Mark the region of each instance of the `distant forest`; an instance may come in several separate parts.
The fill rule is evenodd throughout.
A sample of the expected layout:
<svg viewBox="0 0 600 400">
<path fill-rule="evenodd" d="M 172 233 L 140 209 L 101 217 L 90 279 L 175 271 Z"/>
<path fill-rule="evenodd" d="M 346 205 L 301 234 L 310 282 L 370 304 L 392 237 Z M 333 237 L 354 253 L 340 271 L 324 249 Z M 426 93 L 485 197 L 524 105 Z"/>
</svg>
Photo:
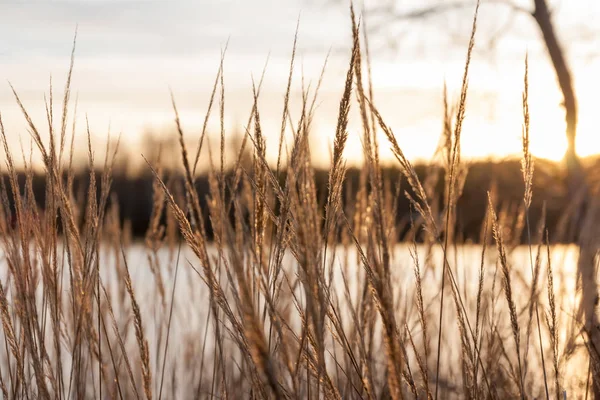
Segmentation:
<svg viewBox="0 0 600 400">
<path fill-rule="evenodd" d="M 464 189 L 458 202 L 455 232 L 466 242 L 480 243 L 488 203 L 487 192 L 491 191 L 501 209 L 511 214 L 518 213 L 522 203 L 524 186 L 519 159 L 499 161 L 483 161 L 469 163 Z M 530 211 L 531 226 L 535 228 L 539 223 L 545 207 L 545 219 L 551 242 L 570 242 L 575 239 L 568 231 L 578 232 L 573 225 L 569 228 L 561 225 L 561 217 L 568 209 L 571 198 L 567 190 L 561 170 L 558 164 L 538 159 L 534 176 L 533 200 Z M 117 201 L 121 223 L 127 223 L 134 237 L 139 238 L 145 235 L 149 225 L 153 204 L 153 186 L 154 178 L 149 167 L 134 175 L 116 168 L 113 173 L 113 179 L 111 187 L 112 201 Z M 404 191 L 412 192 L 398 169 L 384 167 L 383 174 L 386 189 L 391 194 L 399 194 L 394 205 L 397 231 L 400 239 L 405 239 L 418 217 Z M 423 182 L 437 175 L 434 193 L 444 193 L 444 170 L 434 165 L 418 164 L 414 167 Z M 351 211 L 352 204 L 355 198 L 361 171 L 350 167 L 346 175 L 344 192 L 347 211 Z M 85 205 L 90 176 L 89 170 L 79 170 L 74 177 L 74 196 Z M 45 203 L 46 181 L 44 174 L 36 173 L 33 177 L 33 190 L 37 204 L 43 209 Z M 208 222 L 207 197 L 209 190 L 208 175 L 197 176 L 195 187 Z M 324 204 L 327 191 L 328 170 L 315 170 L 315 177 L 320 201 Z M 183 184 L 183 175 L 172 171 L 165 174 L 172 187 Z M 588 161 L 586 167 L 588 179 L 593 179 L 592 171 L 599 171 L 600 160 Z M 3 173 L 2 188 L 13 201 L 7 175 Z M 20 173 L 18 181 L 23 191 L 26 178 L 26 173 Z M 438 204 L 437 212 L 442 213 L 443 199 L 432 199 L 434 204 Z M 210 222 L 206 226 L 208 236 L 212 238 Z M 519 230 L 522 242 L 526 240 L 525 231 Z M 280 172 L 280 182 L 284 183 L 284 174 Z M 97 171 L 99 184 L 101 171 Z M 232 181 L 230 171 L 228 179 Z M 15 205 L 10 204 L 11 211 Z"/>
</svg>

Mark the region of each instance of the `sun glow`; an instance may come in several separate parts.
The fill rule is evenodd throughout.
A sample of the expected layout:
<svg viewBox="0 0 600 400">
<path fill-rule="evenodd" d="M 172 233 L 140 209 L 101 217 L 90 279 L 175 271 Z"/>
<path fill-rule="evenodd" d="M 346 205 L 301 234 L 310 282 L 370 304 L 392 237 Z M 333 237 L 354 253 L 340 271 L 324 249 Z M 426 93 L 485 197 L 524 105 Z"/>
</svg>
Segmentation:
<svg viewBox="0 0 600 400">
<path fill-rule="evenodd" d="M 451 100 L 456 100 L 460 87 L 463 64 L 460 60 L 444 65 L 444 69 L 425 62 L 409 62 L 402 60 L 399 64 L 392 62 L 376 62 L 373 66 L 373 82 L 375 89 L 375 102 L 387 123 L 393 128 L 408 158 L 429 159 L 434 153 L 442 126 L 442 97 L 445 76 Z M 476 60 L 471 65 L 466 115 L 461 138 L 461 148 L 463 156 L 474 159 L 519 156 L 522 151 L 521 133 L 523 126 L 522 97 L 524 65 L 518 62 L 504 62 L 492 66 L 488 60 Z M 543 53 L 530 60 L 529 83 L 530 131 L 531 136 L 530 149 L 534 156 L 558 162 L 564 158 L 567 147 L 565 112 L 562 102 L 562 95 L 557 85 L 554 71 Z M 592 65 L 584 66 L 573 64 L 573 76 L 579 78 L 574 83 L 578 99 L 579 117 L 576 144 L 578 154 L 583 157 L 598 153 L 600 148 L 595 132 L 598 125 L 598 115 L 594 108 L 600 86 Z"/>
</svg>

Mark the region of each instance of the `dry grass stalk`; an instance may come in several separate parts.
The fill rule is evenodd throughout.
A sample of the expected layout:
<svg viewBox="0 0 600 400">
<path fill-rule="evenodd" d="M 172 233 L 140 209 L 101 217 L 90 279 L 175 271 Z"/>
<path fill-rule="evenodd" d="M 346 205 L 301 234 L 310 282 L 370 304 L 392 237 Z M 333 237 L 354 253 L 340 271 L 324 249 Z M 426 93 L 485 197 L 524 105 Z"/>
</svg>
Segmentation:
<svg viewBox="0 0 600 400">
<path fill-rule="evenodd" d="M 558 348 L 559 343 L 558 334 L 555 296 L 554 285 L 554 280 L 551 259 L 550 248 L 547 230 L 545 238 L 547 253 L 547 260 L 548 264 L 547 269 L 547 283 L 548 305 L 549 313 L 546 314 L 546 319 L 550 334 L 550 340 L 552 348 L 552 356 L 555 379 L 555 394 L 557 398 L 560 398 L 561 389 L 558 356 L 559 351 Z"/>
<path fill-rule="evenodd" d="M 147 340 L 145 337 L 141 314 L 139 306 L 135 296 L 129 271 L 126 255 L 123 249 L 123 257 L 125 269 L 125 285 L 128 293 L 129 293 L 134 319 L 135 334 L 140 354 L 143 386 L 145 395 L 148 400 L 151 400 L 153 396 L 152 387 L 152 374 L 150 368 L 150 354 Z"/>
<path fill-rule="evenodd" d="M 503 278 L 503 287 L 509 310 L 510 320 L 515 346 L 516 357 L 517 355 L 519 389 L 521 398 L 525 398 L 523 379 L 521 356 L 521 344 L 520 329 L 517 316 L 516 305 L 513 298 L 510 270 L 508 264 L 501 227 L 498 225 L 498 221 L 490 196 L 489 200 L 492 220 L 492 230 L 496 245 Z"/>
<path fill-rule="evenodd" d="M 545 215 L 538 224 L 538 237 L 531 239 L 528 214 L 533 200 L 533 157 L 530 151 L 528 64 L 526 59 L 523 99 L 522 168 L 525 187 L 522 204 L 501 204 L 497 216 L 490 193 L 480 239 L 481 260 L 472 286 L 467 284 L 471 277 L 459 257 L 463 244 L 457 203 L 466 181 L 468 166 L 461 158 L 461 132 L 467 108 L 468 77 L 477 20 L 475 13 L 458 103 L 454 109 L 444 91 L 444 121 L 439 153 L 442 163 L 423 178 L 406 156 L 375 104 L 368 45 L 364 25 L 350 8 L 353 44 L 338 110 L 330 170 L 323 191 L 314 168 L 311 147 L 317 96 L 324 80 L 325 62 L 314 91 L 302 75 L 299 115 L 291 100 L 297 40 L 295 36 L 280 128 L 276 169 L 267 160 L 267 136 L 258 103 L 264 74 L 253 88 L 253 99 L 238 156 L 228 164 L 223 51 L 192 164 L 177 106 L 172 98 L 183 173 L 165 170 L 158 159 L 147 163 L 153 175 L 151 216 L 143 250 L 153 284 L 137 286 L 127 263 L 138 247 L 129 238 L 130 222 L 121 220 L 117 199 L 110 194 L 117 150 L 107 146 L 103 165 L 97 161 L 88 127 L 87 132 L 88 170 L 81 184 L 74 163 L 76 119 L 69 109 L 73 54 L 65 90 L 61 120 L 57 122 L 52 80 L 46 106 L 49 142 L 13 91 L 47 175 L 43 202 L 35 189 L 34 155 L 22 153 L 23 171 L 18 170 L 0 117 L 7 180 L 0 181 L 0 259 L 7 267 L 0 286 L 0 314 L 5 349 L 0 349 L 0 391 L 9 398 L 139 398 L 166 397 L 333 398 L 428 398 L 440 397 L 495 398 L 535 396 L 542 380 L 528 347 L 540 296 L 541 246 L 534 261 L 530 252 L 531 281 L 511 267 L 525 227 L 529 243 L 542 241 Z M 546 237 L 548 255 L 546 320 L 551 351 L 544 347 L 538 320 L 539 358 L 552 357 L 556 397 L 568 382 L 560 373 L 580 348 L 591 358 L 590 375 L 597 376 L 600 357 L 594 343 L 584 336 L 586 348 L 577 345 L 575 332 L 559 321 L 564 289 L 555 293 L 555 272 L 550 264 L 550 246 Z M 210 146 L 207 192 L 200 192 L 196 172 L 217 90 L 219 94 L 219 160 L 214 163 Z M 354 89 L 365 161 L 356 186 L 346 179 L 345 152 L 352 128 L 349 123 Z M 395 181 L 382 167 L 377 132 L 384 133 L 408 187 Z M 455 312 L 444 315 L 442 299 L 429 289 L 435 267 L 449 283 Z M 593 206 L 581 242 L 589 263 L 596 251 Z M 396 218 L 403 191 L 420 215 L 416 222 Z M 498 255 L 496 271 L 486 258 L 490 218 Z M 172 285 L 169 305 L 164 282 L 181 274 L 185 285 Z M 431 345 L 437 346 L 435 392 L 431 367 Z M 518 309 L 515 294 L 521 291 L 529 293 L 529 303 Z M 402 280 L 409 262 L 415 279 Z M 189 293 L 191 311 L 179 306 Z M 71 139 L 67 138 L 68 119 L 73 117 Z M 284 142 L 287 131 L 293 132 L 289 146 Z M 180 256 L 190 268 L 178 268 Z M 408 257 L 396 256 L 407 245 Z M 437 340 L 431 340 L 431 330 L 438 328 Z M 440 317 L 431 311 L 440 305 Z M 444 258 L 437 259 L 437 244 Z M 497 290 L 497 274 L 503 285 Z"/>
</svg>

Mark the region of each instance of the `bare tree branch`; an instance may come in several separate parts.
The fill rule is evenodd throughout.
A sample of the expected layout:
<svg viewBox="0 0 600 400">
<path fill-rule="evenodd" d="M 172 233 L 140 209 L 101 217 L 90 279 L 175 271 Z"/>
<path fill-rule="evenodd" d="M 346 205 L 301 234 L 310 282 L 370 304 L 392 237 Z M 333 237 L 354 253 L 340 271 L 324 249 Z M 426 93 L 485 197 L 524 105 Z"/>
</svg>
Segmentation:
<svg viewBox="0 0 600 400">
<path fill-rule="evenodd" d="M 476 1 L 468 0 L 463 1 L 441 2 L 425 7 L 401 13 L 397 12 L 396 11 L 393 6 L 389 5 L 384 7 L 373 8 L 367 12 L 371 15 L 386 15 L 388 20 L 399 20 L 422 19 L 430 17 L 454 10 L 473 7 Z M 531 15 L 533 11 L 514 3 L 509 0 L 489 0 L 483 4 L 488 5 L 492 4 L 501 5 L 508 7 L 514 11 L 525 13 Z"/>
</svg>

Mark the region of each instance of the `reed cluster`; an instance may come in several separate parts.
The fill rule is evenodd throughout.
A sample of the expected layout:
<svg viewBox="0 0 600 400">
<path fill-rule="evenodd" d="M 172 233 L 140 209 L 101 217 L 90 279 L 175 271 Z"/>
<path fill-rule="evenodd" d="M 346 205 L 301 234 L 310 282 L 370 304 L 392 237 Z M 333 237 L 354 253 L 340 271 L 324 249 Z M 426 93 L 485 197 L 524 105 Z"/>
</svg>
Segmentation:
<svg viewBox="0 0 600 400">
<path fill-rule="evenodd" d="M 428 176 L 421 181 L 377 107 L 371 80 L 368 42 L 358 17 L 351 8 L 352 47 L 339 105 L 326 196 L 318 196 L 310 150 L 313 115 L 326 65 L 314 91 L 302 84 L 300 116 L 294 121 L 289 103 L 296 50 L 294 42 L 278 144 L 268 143 L 261 124 L 260 81 L 253 83 L 253 99 L 244 139 L 228 174 L 224 151 L 225 81 L 222 55 L 205 120 L 217 106 L 221 122 L 220 153 L 215 159 L 205 142 L 206 121 L 195 151 L 187 150 L 187 137 L 172 99 L 185 179 L 177 180 L 165 173 L 160 157 L 146 160 L 155 180 L 151 223 L 143 244 L 132 243 L 126 224 L 120 224 L 118 204 L 111 195 L 111 176 L 117 149 L 108 148 L 99 174 L 88 132 L 89 184 L 84 193 L 73 186 L 73 160 L 76 112 L 70 112 L 72 58 L 59 121 L 54 121 L 52 86 L 47 103 L 47 144 L 14 90 L 48 178 L 44 207 L 38 207 L 32 188 L 32 155 L 21 154 L 27 172 L 25 182 L 18 181 L 15 157 L 9 150 L 4 126 L 0 123 L 8 180 L 0 183 L 0 287 L 0 315 L 4 345 L 0 347 L 0 388 L 4 398 L 148 398 L 424 398 L 563 398 L 563 393 L 597 392 L 600 374 L 600 356 L 584 317 L 585 298 L 569 292 L 579 272 L 557 266 L 544 223 L 529 227 L 529 208 L 535 195 L 533 158 L 529 150 L 528 67 L 525 63 L 523 98 L 523 200 L 516 209 L 496 203 L 493 182 L 489 186 L 489 206 L 475 262 L 460 257 L 466 244 L 456 232 L 457 208 L 469 166 L 461 157 L 461 133 L 468 105 L 468 79 L 477 23 L 475 12 L 459 98 L 454 103 L 445 92 L 442 140 Z M 360 114 L 364 163 L 358 188 L 345 190 L 346 148 L 350 107 Z M 589 261 L 595 269 L 598 246 L 595 224 L 588 223 L 581 235 L 579 263 Z M 399 196 L 408 196 L 413 206 L 410 234 L 401 237 L 395 221 Z M 390 146 L 404 179 L 394 183 L 382 175 L 380 147 Z M 209 193 L 199 193 L 195 186 L 196 169 L 203 150 L 210 161 Z M 518 258 L 518 243 L 524 228 L 528 233 L 528 257 Z M 265 158 L 267 145 L 278 146 L 277 166 L 273 170 Z M 595 203 L 587 206 L 588 219 L 597 221 Z M 253 153 L 251 165 L 240 162 L 246 150 Z M 587 275 L 581 284 L 595 286 L 595 274 Z M 201 206 L 200 196 L 207 196 L 206 208 Z M 443 175 L 443 191 L 436 190 Z"/>
</svg>

